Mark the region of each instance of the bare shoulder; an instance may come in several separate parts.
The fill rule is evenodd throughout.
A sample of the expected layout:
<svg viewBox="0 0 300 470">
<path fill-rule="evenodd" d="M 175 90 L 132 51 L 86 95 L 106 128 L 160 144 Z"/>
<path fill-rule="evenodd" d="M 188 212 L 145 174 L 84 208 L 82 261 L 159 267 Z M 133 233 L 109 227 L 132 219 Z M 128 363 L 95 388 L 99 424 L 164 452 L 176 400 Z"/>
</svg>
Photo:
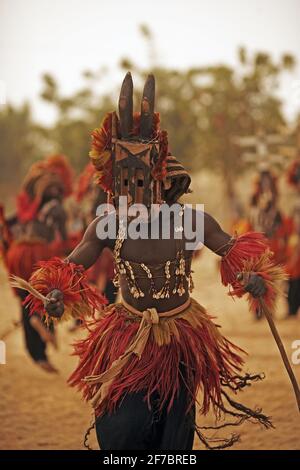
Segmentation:
<svg viewBox="0 0 300 470">
<path fill-rule="evenodd" d="M 205 234 L 211 233 L 212 231 L 219 230 L 220 226 L 218 222 L 209 214 L 203 210 L 197 209 L 190 207 L 185 207 L 185 217 L 189 217 L 192 222 L 193 230 L 197 230 L 197 231 L 201 229 Z"/>
<path fill-rule="evenodd" d="M 91 222 L 87 228 L 85 233 L 81 241 L 69 256 L 68 259 L 72 262 L 84 266 L 85 269 L 87 269 L 95 263 L 105 247 L 112 249 L 114 249 L 114 240 L 108 237 L 105 237 L 103 233 L 101 233 L 101 226 L 99 230 L 99 225 L 102 221 L 102 216 L 96 218 Z"/>
<path fill-rule="evenodd" d="M 207 236 L 216 232 L 218 232 L 222 231 L 220 224 L 217 221 L 214 217 L 209 214 L 205 212 L 204 215 L 204 224 L 205 232 L 206 236 Z"/>
<path fill-rule="evenodd" d="M 108 246 L 106 247 L 112 248 L 114 245 L 116 237 L 116 224 L 115 219 L 113 214 L 107 214 L 109 215 L 104 215 L 96 217 L 89 225 L 87 228 L 83 238 L 83 241 L 93 242 L 97 242 L 103 246 Z"/>
<path fill-rule="evenodd" d="M 192 221 L 192 225 L 193 231 L 199 237 L 206 247 L 218 254 L 222 256 L 226 250 L 226 246 L 231 238 L 221 227 L 215 218 L 205 211 L 199 210 L 189 207 L 185 213 L 188 218 Z"/>
</svg>

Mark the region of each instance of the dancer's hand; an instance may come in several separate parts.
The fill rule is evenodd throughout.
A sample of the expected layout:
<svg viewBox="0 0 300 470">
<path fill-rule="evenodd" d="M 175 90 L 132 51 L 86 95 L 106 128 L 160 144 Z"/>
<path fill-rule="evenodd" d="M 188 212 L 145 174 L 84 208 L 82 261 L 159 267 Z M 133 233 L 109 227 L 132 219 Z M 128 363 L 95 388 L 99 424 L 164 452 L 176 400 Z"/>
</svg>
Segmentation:
<svg viewBox="0 0 300 470">
<path fill-rule="evenodd" d="M 45 306 L 45 308 L 48 314 L 53 317 L 58 318 L 59 318 L 63 315 L 64 311 L 63 294 L 60 290 L 56 289 L 53 289 L 47 296 L 48 301 L 47 302 Z"/>
<path fill-rule="evenodd" d="M 250 273 L 250 274 L 247 281 L 244 285 L 244 289 L 248 292 L 255 298 L 263 296 L 266 292 L 266 287 L 265 280 L 260 276 L 254 273 Z"/>
</svg>

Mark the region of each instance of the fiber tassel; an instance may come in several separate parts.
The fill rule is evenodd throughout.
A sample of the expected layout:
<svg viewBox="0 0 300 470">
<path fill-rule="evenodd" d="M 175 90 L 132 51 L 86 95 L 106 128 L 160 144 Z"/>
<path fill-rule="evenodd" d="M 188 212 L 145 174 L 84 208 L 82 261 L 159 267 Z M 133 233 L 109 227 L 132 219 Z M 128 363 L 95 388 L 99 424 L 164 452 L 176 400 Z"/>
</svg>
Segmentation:
<svg viewBox="0 0 300 470">
<path fill-rule="evenodd" d="M 209 426 L 199 426 L 195 423 L 195 431 L 199 439 L 208 450 L 221 450 L 232 446 L 241 439 L 239 434 L 233 434 L 228 437 L 208 437 L 204 435 L 203 431 L 217 431 L 229 427 L 237 427 L 247 421 L 260 424 L 267 429 L 274 428 L 270 418 L 262 413 L 262 410 L 258 408 L 252 409 L 234 400 L 225 392 L 224 388 L 229 387 L 232 391 L 236 392 L 247 386 L 251 386 L 251 382 L 256 382 L 264 379 L 264 375 L 260 374 L 252 375 L 246 373 L 244 377 L 240 375 L 232 378 L 234 379 L 238 378 L 238 381 L 233 388 L 230 382 L 226 383 L 222 381 L 222 389 L 221 394 L 228 404 L 226 407 L 224 403 L 216 404 L 220 411 L 224 419 L 222 423 Z M 225 421 L 226 414 L 232 417 L 232 421 Z M 230 408 L 227 407 L 229 404 Z"/>
<path fill-rule="evenodd" d="M 43 317 L 49 317 L 45 309 L 47 301 L 47 296 L 52 290 L 56 289 L 60 290 L 63 294 L 65 308 L 64 319 L 73 318 L 83 318 L 87 316 L 94 316 L 96 311 L 102 309 L 102 306 L 107 304 L 107 300 L 92 287 L 88 284 L 86 272 L 84 270 L 83 266 L 75 265 L 74 263 L 66 262 L 57 257 L 50 260 L 37 263 L 38 268 L 31 276 L 28 283 L 18 277 L 14 276 L 12 282 L 13 287 L 27 290 L 29 293 L 24 302 L 24 304 L 29 306 L 30 314 L 34 313 L 38 313 Z"/>
<path fill-rule="evenodd" d="M 47 298 L 31 286 L 29 282 L 17 276 L 11 274 L 10 278 L 11 282 L 10 283 L 12 287 L 26 291 L 44 303 L 47 302 Z"/>
<path fill-rule="evenodd" d="M 162 412 L 164 404 L 170 410 L 180 387 L 181 375 L 181 369 L 184 370 L 184 378 L 190 391 L 188 407 L 192 406 L 199 385 L 202 392 L 201 413 L 207 413 L 211 405 L 217 408 L 216 403 L 222 404 L 221 382 L 236 384 L 240 381 L 237 378 L 243 365 L 242 351 L 221 335 L 218 327 L 212 322 L 211 318 L 201 306 L 192 299 L 190 307 L 185 311 L 182 318 L 167 321 L 163 323 L 163 329 L 176 327 L 180 334 L 163 337 L 163 344 L 158 344 L 155 334 L 151 334 L 141 357 L 137 355 L 132 355 L 125 368 L 120 371 L 107 391 L 105 399 L 95 410 L 97 416 L 106 411 L 113 412 L 125 393 L 134 393 L 146 389 L 145 399 L 149 407 L 156 391 L 161 399 L 158 408 Z M 115 304 L 107 307 L 100 321 L 91 322 L 88 337 L 75 344 L 75 353 L 80 359 L 78 366 L 69 379 L 69 383 L 82 391 L 85 399 L 92 402 L 102 385 L 85 381 L 87 377 L 101 375 L 110 368 L 114 361 L 122 356 L 135 337 L 140 323 L 135 321 L 123 305 Z"/>
<path fill-rule="evenodd" d="M 222 282 L 225 286 L 230 285 L 231 289 L 228 295 L 242 297 L 246 292 L 243 285 L 237 280 L 237 274 L 242 272 L 254 273 L 264 278 L 266 286 L 266 292 L 264 296 L 264 300 L 267 306 L 272 310 L 274 309 L 276 297 L 280 290 L 278 282 L 286 279 L 287 277 L 282 267 L 276 264 L 272 253 L 269 248 L 267 240 L 262 233 L 253 232 L 249 232 L 234 239 L 233 243 L 226 255 L 223 256 L 221 263 L 221 276 Z M 248 294 L 248 300 L 250 307 L 253 312 L 259 307 L 258 299 Z"/>
</svg>

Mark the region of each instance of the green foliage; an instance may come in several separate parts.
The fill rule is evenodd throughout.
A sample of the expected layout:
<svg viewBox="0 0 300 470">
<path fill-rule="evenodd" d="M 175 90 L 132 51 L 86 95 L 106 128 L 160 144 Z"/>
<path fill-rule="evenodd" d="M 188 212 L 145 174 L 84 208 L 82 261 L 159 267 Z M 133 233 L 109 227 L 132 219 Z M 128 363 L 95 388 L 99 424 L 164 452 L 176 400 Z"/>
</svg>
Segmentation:
<svg viewBox="0 0 300 470">
<path fill-rule="evenodd" d="M 13 185 L 20 182 L 29 165 L 40 157 L 39 142 L 40 129 L 32 122 L 30 107 L 27 103 L 20 107 L 14 107 L 10 105 L 3 107 L 0 111 L 0 160 L 1 164 L 0 181 L 2 183 Z"/>
<path fill-rule="evenodd" d="M 43 85 L 43 89 L 41 93 L 41 98 L 48 102 L 56 109 L 58 117 L 52 128 L 49 130 L 48 137 L 52 142 L 56 151 L 66 154 L 70 159 L 73 165 L 76 170 L 81 170 L 88 161 L 88 155 L 90 147 L 90 133 L 95 127 L 99 126 L 105 113 L 114 108 L 114 104 L 109 95 L 96 96 L 93 92 L 93 84 L 98 79 L 102 79 L 98 75 L 88 71 L 84 71 L 83 77 L 86 82 L 84 87 L 68 97 L 61 95 L 58 85 L 54 78 L 47 74 L 42 77 Z"/>
<path fill-rule="evenodd" d="M 281 102 L 277 96 L 278 81 L 282 73 L 291 70 L 295 64 L 294 58 L 286 53 L 276 62 L 265 51 L 250 55 L 243 47 L 238 50 L 238 65 L 234 69 L 224 64 L 207 67 L 196 67 L 185 70 L 173 70 L 157 64 L 154 40 L 152 34 L 147 25 L 140 25 L 140 32 L 148 46 L 150 70 L 141 69 L 131 60 L 125 57 L 120 61 L 120 68 L 125 71 L 132 70 L 135 86 L 135 103 L 138 110 L 143 83 L 149 71 L 155 74 L 157 87 L 156 100 L 156 109 L 160 110 L 162 127 L 168 130 L 171 150 L 191 172 L 207 168 L 222 175 L 227 187 L 227 195 L 232 197 L 234 179 L 245 167 L 241 160 L 240 151 L 232 142 L 232 136 L 251 135 L 261 128 L 267 133 L 278 131 L 285 123 Z M 75 169 L 81 170 L 88 160 L 88 155 L 90 144 L 90 132 L 99 125 L 105 113 L 116 108 L 117 89 L 108 89 L 106 94 L 100 94 L 95 91 L 107 72 L 104 68 L 96 72 L 85 70 L 82 75 L 84 82 L 83 87 L 68 97 L 63 95 L 55 78 L 48 74 L 43 74 L 41 98 L 56 110 L 57 118 L 51 129 L 38 126 L 33 122 L 28 104 L 18 109 L 8 105 L 0 114 L 1 163 L 2 169 L 0 178 L 5 179 L 23 174 L 29 163 L 51 151 L 62 152 L 69 156 Z"/>
<path fill-rule="evenodd" d="M 171 151 L 192 171 L 208 168 L 220 173 L 224 178 L 228 196 L 232 197 L 234 179 L 245 167 L 241 160 L 240 151 L 232 142 L 233 136 L 252 135 L 262 128 L 266 133 L 277 132 L 285 123 L 281 103 L 276 94 L 280 74 L 286 70 L 290 70 L 294 64 L 294 59 L 286 54 L 276 64 L 268 54 L 260 52 L 250 56 L 244 48 L 238 50 L 239 63 L 236 69 L 221 64 L 217 66 L 193 68 L 184 71 L 170 70 L 164 67 L 155 67 L 150 70 L 155 74 L 157 87 L 157 106 L 161 114 L 162 127 L 168 129 L 171 145 Z M 134 72 L 135 81 L 139 84 L 135 87 L 137 97 L 141 96 L 141 88 L 148 71 L 142 70 L 125 58 L 120 64 L 124 71 L 129 68 Z"/>
</svg>

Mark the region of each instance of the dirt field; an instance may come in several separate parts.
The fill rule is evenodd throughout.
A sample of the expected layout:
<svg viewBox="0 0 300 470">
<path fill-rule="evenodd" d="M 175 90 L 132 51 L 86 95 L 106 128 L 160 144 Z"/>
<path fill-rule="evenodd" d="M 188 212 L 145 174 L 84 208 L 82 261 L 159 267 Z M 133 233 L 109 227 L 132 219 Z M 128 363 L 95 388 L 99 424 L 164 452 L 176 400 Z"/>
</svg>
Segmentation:
<svg viewBox="0 0 300 470">
<path fill-rule="evenodd" d="M 6 339 L 7 365 L 0 365 L 1 381 L 1 401 L 0 416 L 1 426 L 0 449 L 81 449 L 83 434 L 90 421 L 91 413 L 89 406 L 82 402 L 80 395 L 66 385 L 66 380 L 77 360 L 70 355 L 72 350 L 70 344 L 78 335 L 68 333 L 68 324 L 63 324 L 58 328 L 60 351 L 50 351 L 52 361 L 60 370 L 59 375 L 49 375 L 34 365 L 25 353 L 21 328 L 14 330 Z M 243 392 L 242 402 L 251 406 L 260 405 L 266 414 L 272 416 L 275 429 L 265 431 L 257 425 L 246 423 L 241 427 L 241 441 L 235 445 L 234 449 L 300 449 L 300 415 L 297 410 L 292 390 L 275 344 L 265 321 L 256 322 L 248 312 L 246 304 L 243 300 L 234 301 L 226 296 L 226 289 L 220 285 L 215 256 L 205 253 L 195 264 L 195 298 L 206 306 L 208 310 L 217 316 L 225 334 L 250 353 L 245 369 L 252 372 L 265 372 L 266 379 Z M 13 320 L 19 318 L 18 305 L 8 286 L 6 277 L 2 270 L 0 274 L 1 289 L 0 320 L 0 332 L 1 336 L 10 329 Z M 300 339 L 300 318 L 286 321 L 281 320 L 285 312 L 284 299 L 279 302 L 277 324 L 290 357 L 292 353 L 291 344 L 296 339 Z M 300 382 L 300 365 L 293 367 Z M 94 448 L 98 447 L 93 436 L 91 441 Z M 195 449 L 201 448 L 199 442 L 195 439 Z M 200 416 L 198 422 L 209 422 Z"/>
</svg>

